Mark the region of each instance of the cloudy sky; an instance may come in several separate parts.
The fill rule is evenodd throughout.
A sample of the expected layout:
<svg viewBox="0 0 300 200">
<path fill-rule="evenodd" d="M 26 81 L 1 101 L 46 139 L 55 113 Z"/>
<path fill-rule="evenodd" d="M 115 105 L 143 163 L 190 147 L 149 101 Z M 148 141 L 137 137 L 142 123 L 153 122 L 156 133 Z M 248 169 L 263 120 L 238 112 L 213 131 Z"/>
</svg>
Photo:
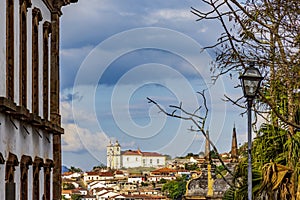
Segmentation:
<svg viewBox="0 0 300 200">
<path fill-rule="evenodd" d="M 206 127 L 209 131 L 212 139 L 216 144 L 220 152 L 230 151 L 232 129 L 235 123 L 238 134 L 238 143 L 243 143 L 246 138 L 246 118 L 239 116 L 242 111 L 221 100 L 225 94 L 235 98 L 242 95 L 241 89 L 233 89 L 238 83 L 237 78 L 221 77 L 216 83 L 212 85 L 209 63 L 214 55 L 213 51 L 201 51 L 201 47 L 213 44 L 222 31 L 218 22 L 196 22 L 197 17 L 190 12 L 192 6 L 206 11 L 208 8 L 198 0 L 172 0 L 168 1 L 154 0 L 139 1 L 135 0 L 80 0 L 77 4 L 73 4 L 64 8 L 61 24 L 61 104 L 62 124 L 65 130 L 63 137 L 63 164 L 67 166 L 75 166 L 87 170 L 101 163 L 106 164 L 106 147 L 110 141 L 114 142 L 118 140 L 123 150 L 139 148 L 143 151 L 153 151 L 170 155 L 174 157 L 204 151 L 204 137 L 198 133 L 188 131 L 192 124 L 188 122 L 177 119 L 168 118 L 153 105 L 148 103 L 146 97 L 150 97 L 170 111 L 169 105 L 179 105 L 181 101 L 183 108 L 191 112 L 203 104 L 203 100 L 196 92 L 205 90 L 209 111 Z M 198 114 L 203 116 L 203 108 Z"/>
</svg>

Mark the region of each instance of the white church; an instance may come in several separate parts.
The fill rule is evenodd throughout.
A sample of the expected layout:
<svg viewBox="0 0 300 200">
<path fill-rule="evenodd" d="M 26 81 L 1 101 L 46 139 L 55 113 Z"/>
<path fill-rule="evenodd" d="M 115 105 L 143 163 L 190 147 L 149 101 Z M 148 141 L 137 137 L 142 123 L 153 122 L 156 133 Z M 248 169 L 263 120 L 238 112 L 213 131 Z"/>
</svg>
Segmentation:
<svg viewBox="0 0 300 200">
<path fill-rule="evenodd" d="M 107 167 L 111 169 L 129 168 L 140 167 L 161 167 L 165 166 L 166 158 L 164 155 L 154 152 L 143 152 L 139 149 L 135 150 L 131 150 L 121 151 L 121 147 L 117 140 L 114 145 L 110 142 L 107 148 Z"/>
</svg>

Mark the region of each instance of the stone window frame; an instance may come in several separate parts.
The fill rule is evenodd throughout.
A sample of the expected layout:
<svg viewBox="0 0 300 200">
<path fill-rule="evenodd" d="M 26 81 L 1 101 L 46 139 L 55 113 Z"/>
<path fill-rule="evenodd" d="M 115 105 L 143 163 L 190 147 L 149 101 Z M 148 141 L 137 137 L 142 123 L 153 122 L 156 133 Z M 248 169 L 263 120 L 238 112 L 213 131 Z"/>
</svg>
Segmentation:
<svg viewBox="0 0 300 200">
<path fill-rule="evenodd" d="M 14 0 L 6 0 L 6 95 L 8 100 L 14 101 Z"/>
<path fill-rule="evenodd" d="M 8 158 L 6 162 L 5 173 L 5 199 L 15 199 L 16 194 L 15 187 L 15 167 L 19 165 L 19 163 L 18 159 L 16 155 L 10 152 Z"/>
<path fill-rule="evenodd" d="M 0 153 L 0 164 L 4 164 L 5 162 L 5 160 L 1 152 Z"/>
<path fill-rule="evenodd" d="M 16 155 L 10 152 L 9 151 L 9 155 L 8 158 L 6 162 L 6 166 L 5 181 L 9 181 L 10 182 L 14 181 L 14 175 L 15 167 L 19 165 L 19 163 L 18 159 Z"/>
<path fill-rule="evenodd" d="M 33 163 L 33 174 L 32 191 L 32 195 L 33 199 L 40 199 L 40 189 L 39 191 L 40 185 L 40 170 L 44 165 L 43 159 L 37 156 L 36 156 Z"/>
<path fill-rule="evenodd" d="M 31 0 L 20 0 L 19 3 L 20 4 L 19 11 L 19 21 L 20 25 L 19 30 L 20 30 L 19 37 L 20 41 L 19 52 L 20 50 L 19 57 L 19 92 L 20 98 L 19 96 L 20 105 L 26 108 L 27 108 L 27 13 L 27 9 L 31 7 L 32 3 L 31 4 Z"/>
<path fill-rule="evenodd" d="M 33 164 L 32 159 L 31 157 L 26 155 L 22 155 L 20 163 L 21 172 L 20 181 L 20 200 L 28 200 L 28 174 L 29 166 Z"/>
<path fill-rule="evenodd" d="M 54 164 L 53 160 L 49 159 L 46 159 L 44 166 L 44 200 L 50 200 L 51 196 L 51 190 L 50 192 L 51 186 L 51 170 L 54 166 Z"/>
<path fill-rule="evenodd" d="M 32 10 L 32 113 L 38 115 L 39 115 L 39 22 L 42 21 L 42 14 L 39 8 L 35 7 Z"/>
<path fill-rule="evenodd" d="M 43 24 L 43 118 L 46 120 L 48 120 L 49 116 L 49 62 L 50 58 L 49 53 L 50 53 L 49 48 L 49 37 L 52 31 L 51 23 L 47 21 L 46 20 Z"/>
</svg>

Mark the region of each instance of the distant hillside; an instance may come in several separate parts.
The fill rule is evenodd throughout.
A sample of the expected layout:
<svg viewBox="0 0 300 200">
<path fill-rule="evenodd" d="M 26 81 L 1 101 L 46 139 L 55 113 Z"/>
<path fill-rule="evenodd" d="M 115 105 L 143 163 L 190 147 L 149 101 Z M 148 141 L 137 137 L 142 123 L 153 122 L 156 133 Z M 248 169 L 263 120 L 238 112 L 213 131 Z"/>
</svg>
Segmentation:
<svg viewBox="0 0 300 200">
<path fill-rule="evenodd" d="M 69 170 L 69 168 L 63 165 L 62 168 L 62 173 L 70 171 Z"/>
</svg>

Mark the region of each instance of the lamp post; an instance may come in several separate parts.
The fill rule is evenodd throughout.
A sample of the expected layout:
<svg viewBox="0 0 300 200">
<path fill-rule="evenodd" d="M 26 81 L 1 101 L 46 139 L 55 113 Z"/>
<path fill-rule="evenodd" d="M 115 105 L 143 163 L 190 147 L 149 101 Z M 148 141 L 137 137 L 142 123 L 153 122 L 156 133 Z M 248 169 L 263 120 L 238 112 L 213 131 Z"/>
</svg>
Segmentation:
<svg viewBox="0 0 300 200">
<path fill-rule="evenodd" d="M 253 100 L 257 94 L 257 92 L 260 86 L 260 84 L 263 78 L 260 73 L 258 69 L 254 67 L 254 63 L 252 61 L 249 66 L 239 78 L 241 81 L 242 86 L 244 95 L 247 99 L 247 105 L 248 125 L 248 181 L 247 179 L 248 185 L 248 200 L 252 200 L 252 170 L 251 151 L 252 143 L 251 116 L 251 109 Z"/>
</svg>

